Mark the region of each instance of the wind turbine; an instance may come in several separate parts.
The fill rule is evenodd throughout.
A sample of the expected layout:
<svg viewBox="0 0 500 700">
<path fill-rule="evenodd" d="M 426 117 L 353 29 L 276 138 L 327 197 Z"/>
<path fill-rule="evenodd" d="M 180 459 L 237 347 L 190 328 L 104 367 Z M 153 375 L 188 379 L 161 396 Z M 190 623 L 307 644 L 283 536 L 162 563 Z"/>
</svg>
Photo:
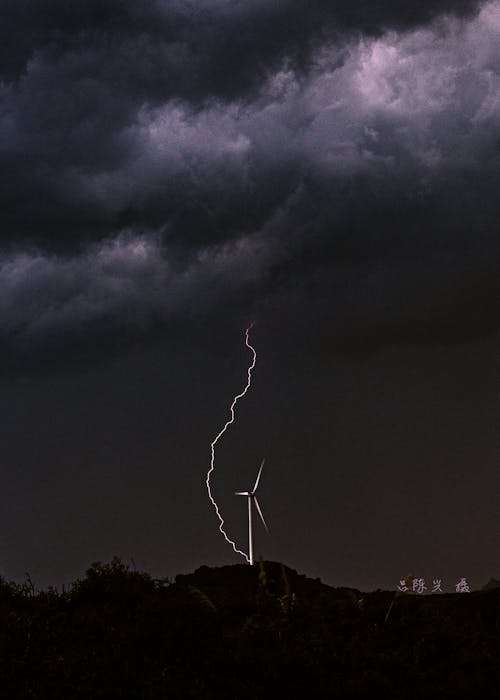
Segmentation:
<svg viewBox="0 0 500 700">
<path fill-rule="evenodd" d="M 269 531 L 257 499 L 255 495 L 258 486 L 265 461 L 265 457 L 261 463 L 259 471 L 252 491 L 239 492 L 235 492 L 235 495 L 246 496 L 248 500 L 248 524 L 249 558 L 249 564 L 253 565 L 253 540 L 252 517 L 252 504 L 254 504 L 265 528 L 268 533 Z"/>
</svg>

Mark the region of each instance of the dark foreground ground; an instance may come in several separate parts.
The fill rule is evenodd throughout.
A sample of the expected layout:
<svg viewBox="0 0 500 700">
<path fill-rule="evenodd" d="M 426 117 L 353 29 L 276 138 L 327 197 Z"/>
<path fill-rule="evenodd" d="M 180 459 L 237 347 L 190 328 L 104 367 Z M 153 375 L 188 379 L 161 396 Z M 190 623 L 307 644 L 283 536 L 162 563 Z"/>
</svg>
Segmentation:
<svg viewBox="0 0 500 700">
<path fill-rule="evenodd" d="M 463 594 L 413 595 L 379 591 L 364 594 L 354 589 L 335 589 L 269 561 L 253 567 L 238 565 L 211 569 L 203 566 L 191 575 L 177 576 L 175 583 L 151 578 L 147 573 L 131 571 L 116 558 L 109 565 L 95 564 L 65 593 L 52 590 L 37 592 L 28 584 L 18 585 L 0 579 L 0 698 L 100 699 L 105 698 L 256 700 L 263 698 L 442 698 L 497 698 L 500 693 L 500 588 Z"/>
</svg>

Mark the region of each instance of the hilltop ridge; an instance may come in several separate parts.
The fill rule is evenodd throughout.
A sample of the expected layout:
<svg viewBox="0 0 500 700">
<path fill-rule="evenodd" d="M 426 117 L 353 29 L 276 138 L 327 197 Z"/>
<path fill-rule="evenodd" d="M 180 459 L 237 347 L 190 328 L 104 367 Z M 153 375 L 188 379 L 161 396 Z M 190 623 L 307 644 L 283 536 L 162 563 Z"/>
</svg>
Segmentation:
<svg viewBox="0 0 500 700">
<path fill-rule="evenodd" d="M 190 574 L 179 574 L 174 581 L 153 578 L 146 572 L 132 571 L 116 557 L 110 564 L 95 563 L 68 591 L 35 591 L 32 586 L 0 580 L 0 689 L 9 700 L 19 698 L 89 700 L 116 698 L 149 699 L 257 700 L 270 697 L 303 698 L 308 695 L 346 699 L 369 698 L 382 693 L 385 700 L 481 697 L 500 687 L 500 588 L 463 594 L 416 595 L 382 591 L 365 593 L 349 588 L 334 588 L 277 562 L 262 561 L 251 567 L 243 564 L 218 567 L 201 566 Z"/>
</svg>

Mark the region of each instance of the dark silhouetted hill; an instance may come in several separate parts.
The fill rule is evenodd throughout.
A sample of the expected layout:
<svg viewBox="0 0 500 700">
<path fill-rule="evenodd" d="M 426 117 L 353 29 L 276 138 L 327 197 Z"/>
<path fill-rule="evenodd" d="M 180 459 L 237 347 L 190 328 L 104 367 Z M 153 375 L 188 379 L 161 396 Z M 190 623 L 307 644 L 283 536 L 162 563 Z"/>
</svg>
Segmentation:
<svg viewBox="0 0 500 700">
<path fill-rule="evenodd" d="M 500 589 L 495 588 L 464 594 L 413 595 L 384 591 L 363 593 L 355 589 L 331 587 L 275 562 L 214 568 L 202 567 L 188 575 L 178 575 L 174 582 L 133 571 L 116 558 L 110 564 L 93 563 L 82 580 L 76 581 L 68 591 L 35 591 L 30 583 L 19 585 L 0 578 L 0 692 L 2 698 L 69 699 L 97 700 L 101 698 L 256 700 L 263 698 L 345 698 L 444 699 L 497 697 L 500 685 Z"/>
</svg>

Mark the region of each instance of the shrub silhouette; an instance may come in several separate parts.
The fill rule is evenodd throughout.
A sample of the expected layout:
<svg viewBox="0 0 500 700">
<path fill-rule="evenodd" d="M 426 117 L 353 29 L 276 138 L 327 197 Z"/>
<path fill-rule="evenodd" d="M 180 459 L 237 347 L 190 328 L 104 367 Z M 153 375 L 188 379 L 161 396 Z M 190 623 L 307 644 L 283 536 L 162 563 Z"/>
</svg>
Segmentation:
<svg viewBox="0 0 500 700">
<path fill-rule="evenodd" d="M 71 587 L 71 600 L 111 601 L 115 604 L 120 601 L 129 602 L 141 596 L 150 595 L 159 589 L 169 584 L 168 579 L 154 579 L 148 574 L 144 572 L 130 571 L 129 567 L 123 563 L 119 557 L 115 556 L 108 565 L 97 562 L 93 563 L 87 571 L 83 580 L 77 581 Z"/>
</svg>

